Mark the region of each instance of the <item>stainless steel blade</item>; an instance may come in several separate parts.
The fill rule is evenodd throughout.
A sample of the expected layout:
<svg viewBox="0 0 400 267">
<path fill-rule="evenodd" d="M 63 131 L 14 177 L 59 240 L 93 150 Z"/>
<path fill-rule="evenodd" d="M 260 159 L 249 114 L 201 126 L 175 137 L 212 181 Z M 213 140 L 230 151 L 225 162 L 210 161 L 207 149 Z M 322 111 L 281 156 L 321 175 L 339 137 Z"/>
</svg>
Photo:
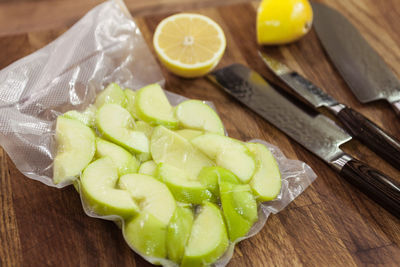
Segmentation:
<svg viewBox="0 0 400 267">
<path fill-rule="evenodd" d="M 308 80 L 296 72 L 290 69 L 282 63 L 270 57 L 266 53 L 260 52 L 261 57 L 270 70 L 284 82 L 294 91 L 299 95 L 305 99 L 310 103 L 316 108 L 323 106 L 329 107 L 338 105 L 339 103 L 329 95 L 316 86 Z"/>
<path fill-rule="evenodd" d="M 240 64 L 235 64 L 213 72 L 209 77 L 212 81 L 219 85 L 227 92 L 243 103 L 306 148 L 330 164 L 344 153 L 338 148 L 342 144 L 350 140 L 351 136 L 346 133 L 332 121 L 328 118 L 321 114 L 314 116 L 309 114 L 282 95 L 267 83 L 259 74 Z"/>
<path fill-rule="evenodd" d="M 362 36 L 358 30 L 342 15 L 337 11 L 321 3 L 312 3 L 314 14 L 314 27 L 320 40 L 329 56 L 338 70 L 360 102 L 367 102 L 379 99 L 385 99 L 396 106 L 396 102 L 400 101 L 400 82 L 384 61 Z"/>
</svg>

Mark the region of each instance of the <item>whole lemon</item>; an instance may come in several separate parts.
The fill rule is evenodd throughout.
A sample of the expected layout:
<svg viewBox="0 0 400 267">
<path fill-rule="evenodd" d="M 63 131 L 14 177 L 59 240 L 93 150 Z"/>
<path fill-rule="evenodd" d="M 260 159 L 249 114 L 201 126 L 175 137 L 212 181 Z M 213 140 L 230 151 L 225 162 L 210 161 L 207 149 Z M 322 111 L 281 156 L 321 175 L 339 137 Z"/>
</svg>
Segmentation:
<svg viewBox="0 0 400 267">
<path fill-rule="evenodd" d="M 306 34 L 311 28 L 313 17 L 313 12 L 310 4 L 308 0 L 263 0 L 260 4 L 257 13 L 257 40 L 259 44 L 273 45 L 290 43 L 297 40 Z"/>
</svg>

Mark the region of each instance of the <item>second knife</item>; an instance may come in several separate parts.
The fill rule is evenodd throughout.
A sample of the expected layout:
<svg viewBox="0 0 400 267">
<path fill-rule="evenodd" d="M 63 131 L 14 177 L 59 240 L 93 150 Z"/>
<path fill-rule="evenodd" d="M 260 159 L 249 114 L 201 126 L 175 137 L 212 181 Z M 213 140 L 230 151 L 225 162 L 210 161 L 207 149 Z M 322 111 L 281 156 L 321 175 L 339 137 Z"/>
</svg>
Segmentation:
<svg viewBox="0 0 400 267">
<path fill-rule="evenodd" d="M 359 140 L 381 157 L 398 169 L 400 169 L 400 141 L 396 139 L 360 113 L 345 105 L 338 102 L 333 98 L 311 82 L 296 72 L 290 69 L 282 63 L 270 57 L 264 53 L 260 52 L 261 57 L 270 70 L 294 91 L 312 105 L 316 108 L 325 107 L 339 119 L 348 133 Z"/>
</svg>

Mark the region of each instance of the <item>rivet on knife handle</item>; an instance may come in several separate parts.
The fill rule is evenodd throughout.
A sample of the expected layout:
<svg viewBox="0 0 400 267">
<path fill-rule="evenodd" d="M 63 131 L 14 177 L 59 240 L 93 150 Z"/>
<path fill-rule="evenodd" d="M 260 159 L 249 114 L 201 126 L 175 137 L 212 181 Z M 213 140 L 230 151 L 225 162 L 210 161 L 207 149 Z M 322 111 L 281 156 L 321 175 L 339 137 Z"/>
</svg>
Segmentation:
<svg viewBox="0 0 400 267">
<path fill-rule="evenodd" d="M 365 117 L 363 115 L 348 107 L 344 107 L 337 115 L 337 118 L 342 122 L 345 128 L 350 134 L 358 139 L 369 147 L 380 156 L 387 161 L 400 170 L 400 142 L 393 137 L 386 133 L 378 126 Z"/>
<path fill-rule="evenodd" d="M 400 184 L 384 174 L 362 162 L 344 153 L 341 158 L 347 158 L 343 161 L 344 165 L 340 171 L 340 175 L 371 198 L 398 218 L 400 218 Z"/>
<path fill-rule="evenodd" d="M 397 102 L 392 102 L 391 104 L 397 115 L 400 115 L 400 101 L 395 101 Z"/>
</svg>

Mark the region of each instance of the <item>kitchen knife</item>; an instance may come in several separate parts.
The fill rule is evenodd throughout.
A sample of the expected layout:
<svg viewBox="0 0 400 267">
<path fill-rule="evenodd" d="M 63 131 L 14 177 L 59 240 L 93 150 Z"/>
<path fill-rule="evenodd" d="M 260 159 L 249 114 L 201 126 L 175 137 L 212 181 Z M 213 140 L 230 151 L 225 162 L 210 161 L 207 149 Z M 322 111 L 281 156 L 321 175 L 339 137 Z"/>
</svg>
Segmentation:
<svg viewBox="0 0 400 267">
<path fill-rule="evenodd" d="M 349 134 L 358 139 L 384 159 L 400 170 L 400 141 L 396 139 L 360 113 L 345 105 L 338 102 L 329 95 L 316 86 L 308 80 L 282 63 L 270 57 L 264 53 L 260 52 L 261 57 L 271 71 L 277 76 L 295 92 L 316 108 L 325 107 L 337 117 L 342 123 L 345 129 Z"/>
<path fill-rule="evenodd" d="M 362 36 L 358 30 L 342 15 L 337 11 L 323 4 L 313 2 L 312 5 L 314 12 L 314 27 L 322 44 L 332 61 L 359 101 L 364 103 L 380 99 L 385 99 L 390 103 L 398 115 L 400 115 L 400 82 L 384 61 Z"/>
<path fill-rule="evenodd" d="M 313 153 L 322 159 L 337 171 L 343 177 L 397 217 L 400 217 L 400 184 L 384 174 L 375 169 L 343 152 L 338 146 L 350 140 L 351 136 L 349 135 L 332 121 L 324 115 L 318 113 L 314 114 L 310 114 L 295 104 L 272 87 L 257 73 L 242 65 L 238 64 L 234 64 L 227 67 L 212 72 L 208 77 L 212 81 L 220 86 L 228 93 L 257 113 Z"/>
</svg>

